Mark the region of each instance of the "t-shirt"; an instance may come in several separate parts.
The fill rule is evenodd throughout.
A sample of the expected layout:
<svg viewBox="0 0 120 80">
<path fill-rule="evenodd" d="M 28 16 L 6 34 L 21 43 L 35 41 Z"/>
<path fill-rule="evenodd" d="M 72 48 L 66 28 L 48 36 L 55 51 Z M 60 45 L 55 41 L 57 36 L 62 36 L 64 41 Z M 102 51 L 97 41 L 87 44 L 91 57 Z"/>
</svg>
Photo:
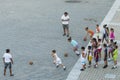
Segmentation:
<svg viewBox="0 0 120 80">
<path fill-rule="evenodd" d="M 71 43 L 75 48 L 78 44 L 77 41 L 73 40 L 72 39 Z"/>
<path fill-rule="evenodd" d="M 62 22 L 62 24 L 69 24 L 69 19 L 70 19 L 68 15 L 67 16 L 63 15 L 61 18 Z"/>
<path fill-rule="evenodd" d="M 91 30 L 88 30 L 89 35 L 92 35 L 93 37 L 94 34 L 95 33 Z"/>
<path fill-rule="evenodd" d="M 9 53 L 4 53 L 3 58 L 5 58 L 5 62 L 11 62 L 11 60 L 10 60 L 12 57 L 13 56 Z"/>
<path fill-rule="evenodd" d="M 118 49 L 114 49 L 116 50 L 113 52 L 113 56 L 118 56 Z"/>
</svg>

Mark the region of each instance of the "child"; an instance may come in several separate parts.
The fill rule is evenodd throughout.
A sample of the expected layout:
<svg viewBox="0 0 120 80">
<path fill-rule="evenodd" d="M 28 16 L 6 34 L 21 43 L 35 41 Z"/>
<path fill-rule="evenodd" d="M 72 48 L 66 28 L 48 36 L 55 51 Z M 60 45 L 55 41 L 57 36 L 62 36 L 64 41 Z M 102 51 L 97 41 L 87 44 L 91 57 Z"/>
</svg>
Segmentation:
<svg viewBox="0 0 120 80">
<path fill-rule="evenodd" d="M 116 44 L 115 49 L 113 53 L 114 66 L 111 68 L 114 69 L 118 67 L 116 66 L 117 64 L 118 52 L 118 46 Z"/>
<path fill-rule="evenodd" d="M 108 67 L 107 56 L 107 45 L 105 44 L 103 44 L 104 50 L 104 64 L 103 68 L 107 68 Z"/>
<path fill-rule="evenodd" d="M 69 37 L 68 39 L 68 43 L 69 41 L 73 46 L 73 50 L 76 54 L 78 57 L 80 54 L 78 50 L 79 46 L 77 41 L 71 39 L 73 38 Z"/>
<path fill-rule="evenodd" d="M 110 42 L 108 46 L 109 48 L 109 53 L 108 51 L 109 55 L 108 53 L 109 57 L 108 60 L 110 61 L 111 60 L 110 56 L 113 57 L 114 45 L 114 44 L 113 40 L 110 40 Z"/>
<path fill-rule="evenodd" d="M 81 47 L 82 54 L 81 55 L 81 60 L 82 68 L 79 70 L 84 71 L 86 68 L 86 54 L 85 47 Z"/>
<path fill-rule="evenodd" d="M 114 29 L 112 27 L 110 30 L 109 39 L 111 40 L 115 40 Z"/>
<path fill-rule="evenodd" d="M 97 68 L 98 67 L 99 55 L 97 48 L 97 46 L 92 47 L 95 48 L 93 50 L 94 54 L 94 58 L 95 62 L 94 68 Z"/>
<path fill-rule="evenodd" d="M 85 37 L 87 39 L 88 34 L 89 35 L 91 40 L 94 34 L 94 32 L 87 27 L 86 26 L 85 30 L 87 33 Z"/>
<path fill-rule="evenodd" d="M 92 67 L 91 66 L 93 53 L 92 52 L 92 47 L 90 46 L 88 46 L 88 64 L 89 62 L 88 68 Z"/>
<path fill-rule="evenodd" d="M 58 68 L 60 64 L 63 68 L 63 70 L 66 70 L 66 68 L 62 63 L 61 59 L 57 56 L 56 50 L 52 50 L 52 54 L 51 54 L 54 60 L 53 62 L 56 66 L 56 68 Z"/>
<path fill-rule="evenodd" d="M 98 24 L 97 23 L 96 28 L 97 37 L 99 40 L 100 29 Z"/>
<path fill-rule="evenodd" d="M 98 39 L 98 45 L 97 43 L 98 48 L 99 58 L 101 61 L 101 57 L 102 45 L 101 39 Z"/>
</svg>

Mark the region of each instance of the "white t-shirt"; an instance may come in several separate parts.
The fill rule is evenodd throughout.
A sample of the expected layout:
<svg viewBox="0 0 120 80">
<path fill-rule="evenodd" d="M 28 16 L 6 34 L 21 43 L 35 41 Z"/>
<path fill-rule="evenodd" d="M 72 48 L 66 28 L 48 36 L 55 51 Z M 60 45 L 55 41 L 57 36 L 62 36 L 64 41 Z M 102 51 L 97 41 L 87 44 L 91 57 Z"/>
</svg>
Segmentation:
<svg viewBox="0 0 120 80">
<path fill-rule="evenodd" d="M 8 63 L 6 62 L 11 62 L 11 60 L 10 60 L 12 57 L 13 56 L 9 53 L 4 53 L 3 58 L 5 58 L 5 62 Z"/>
<path fill-rule="evenodd" d="M 68 15 L 67 16 L 63 15 L 62 14 L 61 21 L 62 19 L 62 24 L 69 24 L 69 19 L 70 19 Z"/>
</svg>

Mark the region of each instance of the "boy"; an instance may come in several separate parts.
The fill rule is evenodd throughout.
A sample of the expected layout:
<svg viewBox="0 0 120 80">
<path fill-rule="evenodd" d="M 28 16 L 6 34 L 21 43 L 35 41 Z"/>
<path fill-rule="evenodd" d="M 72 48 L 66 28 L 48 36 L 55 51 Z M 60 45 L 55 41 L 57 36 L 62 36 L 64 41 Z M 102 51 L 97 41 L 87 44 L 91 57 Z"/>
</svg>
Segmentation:
<svg viewBox="0 0 120 80">
<path fill-rule="evenodd" d="M 116 44 L 115 49 L 113 53 L 114 66 L 111 68 L 114 69 L 118 67 L 116 66 L 117 64 L 118 52 L 118 46 Z"/>
<path fill-rule="evenodd" d="M 85 37 L 87 39 L 88 34 L 89 35 L 91 40 L 94 34 L 94 32 L 87 27 L 86 26 L 85 30 L 87 33 Z"/>
<path fill-rule="evenodd" d="M 81 55 L 81 60 L 82 68 L 79 70 L 84 71 L 86 68 L 86 54 L 85 47 L 81 47 L 82 54 Z"/>
<path fill-rule="evenodd" d="M 93 52 L 94 50 L 94 55 L 95 63 L 94 68 L 97 68 L 98 67 L 99 55 L 98 51 L 97 46 L 94 46 Z"/>
<path fill-rule="evenodd" d="M 53 62 L 56 66 L 56 68 L 58 68 L 60 64 L 63 68 L 63 70 L 66 70 L 66 68 L 62 63 L 61 59 L 57 56 L 56 50 L 52 50 L 52 54 L 51 54 L 54 60 Z"/>
<path fill-rule="evenodd" d="M 107 51 L 108 53 L 107 49 L 107 45 L 105 44 L 103 44 L 104 50 L 104 64 L 103 68 L 107 68 L 108 67 L 107 56 Z"/>
<path fill-rule="evenodd" d="M 79 46 L 77 41 L 71 39 L 73 38 L 69 37 L 68 39 L 68 43 L 69 41 L 73 46 L 73 50 L 76 54 L 78 57 L 80 54 L 78 50 Z"/>
<path fill-rule="evenodd" d="M 90 46 L 88 46 L 88 61 L 89 63 L 88 68 L 92 67 L 91 66 L 93 53 L 92 52 L 92 47 Z"/>
<path fill-rule="evenodd" d="M 6 53 L 4 53 L 3 57 L 4 69 L 4 77 L 6 75 L 6 71 L 7 67 L 9 67 L 10 75 L 10 76 L 14 76 L 12 73 L 12 66 L 13 62 L 12 55 L 10 53 L 10 49 L 6 49 Z"/>
</svg>

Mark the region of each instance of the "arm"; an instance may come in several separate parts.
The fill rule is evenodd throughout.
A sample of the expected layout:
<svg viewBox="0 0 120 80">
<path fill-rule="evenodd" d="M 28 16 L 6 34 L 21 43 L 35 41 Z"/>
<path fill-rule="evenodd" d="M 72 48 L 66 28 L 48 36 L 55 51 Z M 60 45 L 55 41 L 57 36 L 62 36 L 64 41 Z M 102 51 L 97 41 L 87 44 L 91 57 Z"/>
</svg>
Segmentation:
<svg viewBox="0 0 120 80">
<path fill-rule="evenodd" d="M 3 58 L 3 62 L 5 65 L 5 58 Z"/>
<path fill-rule="evenodd" d="M 14 59 L 10 58 L 12 64 L 13 64 L 13 60 Z"/>
</svg>

